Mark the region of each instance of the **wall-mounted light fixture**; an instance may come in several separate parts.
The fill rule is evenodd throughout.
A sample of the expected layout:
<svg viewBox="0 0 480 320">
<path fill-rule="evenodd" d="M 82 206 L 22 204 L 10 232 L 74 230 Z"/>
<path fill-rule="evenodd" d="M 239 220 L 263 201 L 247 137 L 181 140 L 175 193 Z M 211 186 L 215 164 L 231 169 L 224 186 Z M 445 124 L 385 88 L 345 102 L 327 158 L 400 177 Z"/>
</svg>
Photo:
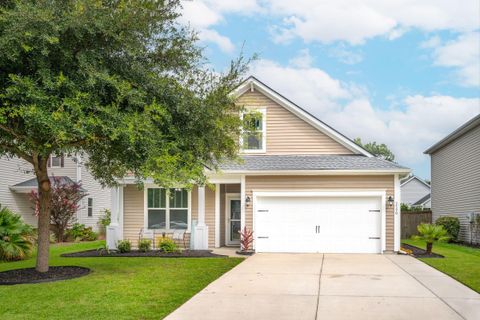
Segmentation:
<svg viewBox="0 0 480 320">
<path fill-rule="evenodd" d="M 245 200 L 245 204 L 248 208 L 249 204 L 250 206 L 251 200 L 250 196 L 246 196 Z"/>
<path fill-rule="evenodd" d="M 391 196 L 389 196 L 387 201 L 388 201 L 389 206 L 392 207 L 394 203 L 394 198 Z"/>
</svg>

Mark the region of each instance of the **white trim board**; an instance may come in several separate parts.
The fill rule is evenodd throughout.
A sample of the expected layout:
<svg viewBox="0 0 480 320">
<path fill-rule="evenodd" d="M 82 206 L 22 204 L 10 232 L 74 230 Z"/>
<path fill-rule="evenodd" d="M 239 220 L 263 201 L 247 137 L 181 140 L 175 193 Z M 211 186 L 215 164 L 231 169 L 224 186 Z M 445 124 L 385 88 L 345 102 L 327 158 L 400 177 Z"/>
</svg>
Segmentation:
<svg viewBox="0 0 480 320">
<path fill-rule="evenodd" d="M 266 96 L 311 125 L 315 128 L 328 136 L 356 154 L 362 154 L 369 157 L 373 157 L 373 155 L 350 140 L 332 128 L 304 110 L 276 92 L 260 81 L 252 76 L 246 80 L 236 89 L 231 94 L 238 97 L 249 90 L 252 91 L 256 89 Z"/>
</svg>

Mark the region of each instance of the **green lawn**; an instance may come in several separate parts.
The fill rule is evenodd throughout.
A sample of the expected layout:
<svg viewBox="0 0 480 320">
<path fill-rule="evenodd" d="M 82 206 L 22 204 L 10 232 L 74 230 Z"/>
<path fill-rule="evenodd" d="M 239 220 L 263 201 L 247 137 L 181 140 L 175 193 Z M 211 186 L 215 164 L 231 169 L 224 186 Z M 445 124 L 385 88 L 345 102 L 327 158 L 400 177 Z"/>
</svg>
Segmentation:
<svg viewBox="0 0 480 320">
<path fill-rule="evenodd" d="M 51 251 L 50 266 L 71 265 L 88 267 L 92 269 L 91 273 L 85 277 L 69 280 L 47 283 L 9 286 L 0 286 L 0 319 L 158 319 L 163 318 L 211 282 L 241 262 L 240 258 L 115 258 L 111 257 L 99 258 L 60 258 L 61 253 L 80 251 L 99 247 L 101 242 L 97 242 L 52 246 Z M 34 259 L 17 262 L 0 263 L 0 271 L 34 266 Z"/>
<path fill-rule="evenodd" d="M 480 249 L 473 248 L 449 243 L 435 243 L 433 246 L 433 252 L 443 255 L 446 258 L 424 258 L 420 260 L 433 267 L 447 274 L 480 293 Z M 402 240 L 402 242 L 422 248 L 425 248 L 425 242 L 418 240 Z"/>
</svg>

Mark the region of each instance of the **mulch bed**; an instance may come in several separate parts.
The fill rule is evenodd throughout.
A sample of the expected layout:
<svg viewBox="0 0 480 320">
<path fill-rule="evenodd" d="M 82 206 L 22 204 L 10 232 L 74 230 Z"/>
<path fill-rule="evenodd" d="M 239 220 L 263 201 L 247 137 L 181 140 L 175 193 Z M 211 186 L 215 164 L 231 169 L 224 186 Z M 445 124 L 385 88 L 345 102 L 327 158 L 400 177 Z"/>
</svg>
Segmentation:
<svg viewBox="0 0 480 320">
<path fill-rule="evenodd" d="M 18 269 L 0 272 L 0 285 L 28 284 L 37 283 L 48 282 L 71 279 L 81 277 L 89 274 L 91 270 L 85 267 L 71 266 L 55 266 L 49 267 L 49 271 L 44 273 L 37 272 L 34 268 L 30 268 Z"/>
<path fill-rule="evenodd" d="M 126 253 L 122 253 L 115 251 L 111 251 L 108 253 L 104 251 L 98 250 L 87 250 L 89 251 L 84 251 L 72 253 L 62 254 L 61 257 L 149 257 L 172 258 L 193 258 L 200 257 L 221 258 L 228 257 L 225 255 L 220 255 L 212 253 L 210 250 L 184 250 L 180 252 L 174 253 L 167 253 L 162 251 L 156 250 L 147 251 L 147 252 L 135 250 Z"/>
<path fill-rule="evenodd" d="M 408 244 L 402 243 L 401 247 L 412 251 L 412 255 L 417 258 L 444 258 L 444 256 L 439 254 L 433 253 L 433 252 L 430 254 L 426 254 L 426 250 Z"/>
</svg>

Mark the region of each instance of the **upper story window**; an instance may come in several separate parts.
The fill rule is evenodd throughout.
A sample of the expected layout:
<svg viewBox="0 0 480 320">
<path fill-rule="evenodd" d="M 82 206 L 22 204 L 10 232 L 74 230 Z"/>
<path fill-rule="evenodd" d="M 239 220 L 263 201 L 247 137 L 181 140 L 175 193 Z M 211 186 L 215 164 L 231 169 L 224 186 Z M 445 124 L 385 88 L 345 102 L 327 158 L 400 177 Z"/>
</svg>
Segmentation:
<svg viewBox="0 0 480 320">
<path fill-rule="evenodd" d="M 165 230 L 188 229 L 190 212 L 189 207 L 189 192 L 185 189 L 169 189 L 169 190 L 162 188 L 147 188 L 147 215 L 146 220 L 148 229 L 161 229 Z"/>
<path fill-rule="evenodd" d="M 243 128 L 241 138 L 241 145 L 243 152 L 247 153 L 266 152 L 266 109 L 258 109 L 256 110 L 251 110 L 243 114 Z"/>
<path fill-rule="evenodd" d="M 53 168 L 60 168 L 64 167 L 64 158 L 63 156 L 51 155 L 48 162 L 48 167 Z"/>
</svg>

